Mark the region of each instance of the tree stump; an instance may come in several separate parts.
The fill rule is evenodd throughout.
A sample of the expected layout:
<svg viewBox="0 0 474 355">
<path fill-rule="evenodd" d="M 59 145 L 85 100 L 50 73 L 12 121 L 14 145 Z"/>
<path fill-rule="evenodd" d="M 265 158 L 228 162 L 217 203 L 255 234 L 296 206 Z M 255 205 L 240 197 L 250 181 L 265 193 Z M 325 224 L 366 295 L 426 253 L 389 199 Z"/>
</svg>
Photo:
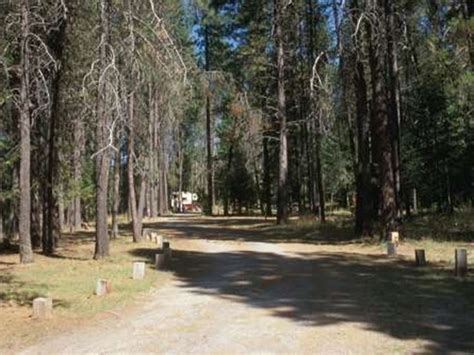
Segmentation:
<svg viewBox="0 0 474 355">
<path fill-rule="evenodd" d="M 387 255 L 390 256 L 395 256 L 397 253 L 397 248 L 395 243 L 393 242 L 387 242 Z"/>
<path fill-rule="evenodd" d="M 52 299 L 48 297 L 49 298 L 42 297 L 38 297 L 33 300 L 33 318 L 36 319 L 48 319 L 52 317 L 53 305 Z"/>
<path fill-rule="evenodd" d="M 132 278 L 135 280 L 142 280 L 145 276 L 145 262 L 134 262 L 133 265 L 133 273 Z"/>
<path fill-rule="evenodd" d="M 392 231 L 390 234 L 390 241 L 396 245 L 397 247 L 399 244 L 399 232 L 397 231 Z"/>
<path fill-rule="evenodd" d="M 157 254 L 155 256 L 155 266 L 157 270 L 163 269 L 165 264 L 166 259 L 166 255 L 164 254 L 163 250 L 159 250 Z"/>
<path fill-rule="evenodd" d="M 465 249 L 456 249 L 455 252 L 455 275 L 461 277 L 466 276 L 466 275 L 468 271 L 467 250 Z"/>
<path fill-rule="evenodd" d="M 416 249 L 415 252 L 416 266 L 420 267 L 425 266 L 426 266 L 426 262 L 425 251 L 424 249 Z"/>
<path fill-rule="evenodd" d="M 109 281 L 105 279 L 98 279 L 97 281 L 95 293 L 98 296 L 103 296 L 111 292 L 112 289 L 110 281 Z"/>
</svg>

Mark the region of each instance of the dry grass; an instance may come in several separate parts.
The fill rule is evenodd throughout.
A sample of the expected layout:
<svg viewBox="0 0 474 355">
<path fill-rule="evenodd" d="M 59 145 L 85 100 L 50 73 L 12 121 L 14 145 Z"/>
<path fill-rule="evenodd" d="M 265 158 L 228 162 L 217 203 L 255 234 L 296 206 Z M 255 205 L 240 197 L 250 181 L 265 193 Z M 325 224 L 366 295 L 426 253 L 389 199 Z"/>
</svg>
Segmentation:
<svg viewBox="0 0 474 355">
<path fill-rule="evenodd" d="M 131 242 L 131 237 L 127 236 L 112 242 L 111 247 L 112 257 L 102 261 L 92 260 L 93 250 L 93 235 L 90 231 L 65 235 L 55 257 L 46 257 L 40 254 L 35 254 L 35 263 L 28 265 L 19 265 L 17 253 L 0 254 L 0 335 L 0 348 L 9 348 L 33 342 L 46 334 L 50 335 L 59 330 L 63 331 L 79 324 L 84 324 L 99 320 L 103 317 L 118 314 L 120 310 L 154 287 L 170 276 L 166 273 L 155 271 L 149 262 L 144 280 L 137 281 L 131 278 L 132 262 L 140 260 L 150 262 L 146 257 L 136 256 L 137 245 Z M 34 297 L 49 296 L 53 298 L 54 308 L 54 319 L 46 321 L 36 321 L 31 319 L 31 303 Z M 98 297 L 93 294 L 97 278 L 106 278 L 112 282 L 112 293 L 104 297 Z"/>
</svg>

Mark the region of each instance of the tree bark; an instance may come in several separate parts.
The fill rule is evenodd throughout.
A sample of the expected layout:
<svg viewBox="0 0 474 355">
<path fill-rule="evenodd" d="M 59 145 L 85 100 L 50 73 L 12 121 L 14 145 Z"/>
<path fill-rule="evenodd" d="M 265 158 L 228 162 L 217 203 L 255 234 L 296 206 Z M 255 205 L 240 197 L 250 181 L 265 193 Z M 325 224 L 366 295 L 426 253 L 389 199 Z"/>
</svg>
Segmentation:
<svg viewBox="0 0 474 355">
<path fill-rule="evenodd" d="M 30 174 L 30 167 L 31 145 L 30 137 L 31 127 L 29 106 L 30 104 L 29 96 L 30 86 L 30 51 L 28 47 L 28 40 L 30 32 L 30 17 L 29 4 L 28 0 L 21 0 L 21 61 L 20 66 L 21 70 L 20 87 L 20 132 L 21 136 L 20 145 L 20 177 L 19 181 L 20 193 L 19 216 L 20 254 L 20 263 L 29 263 L 33 262 L 33 253 L 30 235 L 31 197 Z"/>
<path fill-rule="evenodd" d="M 356 47 L 351 58 L 354 88 L 356 100 L 357 143 L 358 143 L 356 171 L 356 200 L 355 223 L 355 231 L 358 236 L 371 236 L 373 232 L 373 225 L 374 213 L 373 208 L 374 204 L 372 196 L 371 178 L 370 145 L 370 118 L 368 110 L 367 87 L 365 76 L 365 69 L 362 59 L 363 54 L 361 49 Z M 356 24 L 357 16 L 357 12 L 359 8 L 357 0 L 353 0 L 351 6 L 352 23 Z M 351 28 L 355 32 L 355 25 Z"/>
<path fill-rule="evenodd" d="M 56 132 L 58 124 L 60 104 L 59 103 L 60 99 L 61 79 L 63 65 L 60 65 L 58 70 L 54 75 L 51 86 L 52 94 L 52 101 L 49 132 L 48 143 L 49 146 L 48 153 L 47 192 L 47 205 L 48 209 L 47 216 L 47 229 L 46 227 L 47 234 L 43 244 L 43 252 L 48 255 L 54 254 L 56 246 L 56 242 L 59 238 L 60 234 L 58 219 L 58 208 L 56 196 L 54 190 L 54 186 L 56 182 L 58 173 L 58 160 L 56 144 Z M 68 18 L 67 9 L 63 19 L 57 30 L 50 33 L 48 40 L 48 45 L 51 49 L 58 62 L 61 63 L 63 59 L 65 37 Z M 80 199 L 79 201 L 79 220 L 80 218 Z"/>
<path fill-rule="evenodd" d="M 178 132 L 178 145 L 179 143 L 178 152 L 178 179 L 179 207 L 179 211 L 180 213 L 184 212 L 183 207 L 183 200 L 182 196 L 183 192 L 183 175 L 184 153 L 184 149 L 182 139 L 183 139 L 182 135 L 182 131 Z"/>
<path fill-rule="evenodd" d="M 271 194 L 271 186 L 270 163 L 269 140 L 265 135 L 263 138 L 263 190 L 265 206 L 265 210 L 264 211 L 265 217 L 269 217 L 272 215 Z"/>
<path fill-rule="evenodd" d="M 77 118 L 75 123 L 74 136 L 74 143 L 73 164 L 73 168 L 74 180 L 76 185 L 76 189 L 80 192 L 80 185 L 82 172 L 81 165 L 82 141 L 82 135 L 83 133 L 79 117 Z M 81 229 L 81 199 L 80 194 L 74 197 L 74 226 L 76 230 Z"/>
<path fill-rule="evenodd" d="M 315 170 L 314 173 L 316 182 L 318 201 L 319 205 L 317 209 L 321 223 L 325 221 L 325 197 L 321 155 L 321 142 L 322 138 L 321 129 L 321 115 L 314 112 L 317 110 L 315 93 L 313 88 L 311 88 L 310 103 L 313 114 L 312 116 L 315 121 L 313 122 L 315 147 L 314 154 L 314 166 Z M 314 60 L 314 44 L 313 40 L 314 36 L 313 3 L 310 1 L 307 2 L 308 10 L 309 43 L 309 68 L 312 68 Z"/>
<path fill-rule="evenodd" d="M 374 155 L 377 166 L 377 170 L 381 195 L 381 214 L 383 230 L 382 238 L 388 239 L 390 231 L 394 230 L 394 225 L 396 214 L 395 189 L 393 170 L 392 149 L 391 138 L 385 88 L 385 59 L 385 48 L 383 39 L 386 32 L 382 23 L 377 29 L 377 42 L 373 42 L 376 46 L 374 51 L 373 66 L 371 67 L 374 83 L 374 94 L 373 101 L 374 109 L 372 130 L 373 129 L 372 135 L 374 142 Z M 374 10 L 380 19 L 384 15 L 382 0 L 377 0 Z"/>
<path fill-rule="evenodd" d="M 120 205 L 120 161 L 121 157 L 120 150 L 115 153 L 114 166 L 114 175 L 113 198 L 112 221 L 112 238 L 115 239 L 119 236 L 118 221 L 118 217 Z"/>
<path fill-rule="evenodd" d="M 234 147 L 233 146 L 233 141 L 230 145 L 228 152 L 227 159 L 226 183 L 226 185 L 224 193 L 224 216 L 229 216 L 229 199 L 230 195 L 229 190 L 229 186 L 231 171 L 233 156 L 233 151 Z"/>
<path fill-rule="evenodd" d="M 132 222 L 133 242 L 141 242 L 142 238 L 141 233 L 141 220 L 137 203 L 135 188 L 134 165 L 134 120 L 135 113 L 134 106 L 134 94 L 132 91 L 128 99 L 128 110 L 129 120 L 128 124 L 129 128 L 128 141 L 128 165 L 127 169 L 128 175 L 128 180 L 130 208 Z M 142 181 L 143 184 L 143 178 Z"/>
<path fill-rule="evenodd" d="M 401 201 L 400 197 L 401 192 L 400 173 L 400 134 L 401 112 L 401 106 L 398 62 L 397 41 L 395 23 L 395 2 L 385 0 L 387 36 L 388 65 L 389 81 L 389 110 L 390 128 L 392 151 L 392 160 L 395 188 L 396 216 L 401 218 Z"/>
<path fill-rule="evenodd" d="M 279 123 L 279 167 L 278 190 L 277 215 L 277 224 L 286 224 L 288 221 L 288 157 L 287 136 L 286 113 L 285 80 L 284 36 L 283 33 L 283 0 L 275 0 L 275 40 L 277 48 L 277 66 L 278 90 L 277 119 Z"/>
<path fill-rule="evenodd" d="M 208 87 L 208 91 L 206 94 L 206 138 L 207 160 L 207 209 L 206 213 L 211 216 L 213 213 L 214 195 L 213 197 L 214 187 L 213 179 L 212 142 L 211 119 L 210 96 L 210 90 Z M 209 30 L 207 24 L 204 29 L 205 33 L 205 69 L 207 73 L 210 69 L 209 38 Z"/>
<path fill-rule="evenodd" d="M 108 150 L 103 150 L 97 154 L 96 159 L 97 182 L 96 199 L 96 241 L 94 259 L 100 259 L 109 256 L 109 241 L 107 223 L 107 205 L 108 183 L 110 157 Z M 106 87 L 99 84 L 98 100 L 97 107 L 97 128 L 96 132 L 97 140 L 97 149 L 100 150 L 105 148 L 107 136 L 108 117 L 108 113 L 106 109 L 108 95 Z M 109 21 L 110 9 L 111 5 L 110 0 L 100 0 L 101 31 L 100 64 L 103 70 L 106 66 L 109 58 L 108 47 L 110 34 Z"/>
</svg>

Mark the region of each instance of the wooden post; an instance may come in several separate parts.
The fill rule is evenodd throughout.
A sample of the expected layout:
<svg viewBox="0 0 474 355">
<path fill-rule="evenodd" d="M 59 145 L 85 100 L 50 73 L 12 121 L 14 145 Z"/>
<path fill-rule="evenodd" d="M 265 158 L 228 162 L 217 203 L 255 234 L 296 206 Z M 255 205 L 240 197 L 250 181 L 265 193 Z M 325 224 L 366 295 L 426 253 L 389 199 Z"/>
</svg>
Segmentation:
<svg viewBox="0 0 474 355">
<path fill-rule="evenodd" d="M 397 254 L 396 245 L 394 242 L 387 242 L 387 255 L 390 256 L 395 256 Z"/>
<path fill-rule="evenodd" d="M 111 292 L 111 284 L 108 280 L 104 279 L 98 279 L 97 281 L 95 293 L 98 296 L 103 296 Z"/>
<path fill-rule="evenodd" d="M 162 235 L 157 235 L 156 244 L 160 247 L 158 248 L 163 248 L 164 239 Z"/>
<path fill-rule="evenodd" d="M 417 193 L 416 188 L 413 188 L 413 210 L 416 214 L 417 210 Z"/>
<path fill-rule="evenodd" d="M 157 270 L 163 269 L 164 267 L 166 256 L 163 251 L 164 250 L 159 250 L 157 254 L 155 256 L 155 265 Z"/>
<path fill-rule="evenodd" d="M 424 249 L 416 249 L 415 252 L 416 266 L 422 267 L 420 266 L 426 266 L 426 262 L 425 251 Z"/>
<path fill-rule="evenodd" d="M 142 232 L 142 236 L 145 241 L 146 241 L 148 237 L 149 237 L 152 232 L 152 230 L 148 228 L 143 228 Z"/>
<path fill-rule="evenodd" d="M 157 233 L 153 232 L 149 234 L 149 238 L 150 242 L 155 242 L 157 237 Z"/>
<path fill-rule="evenodd" d="M 135 280 L 141 280 L 144 278 L 145 274 L 145 262 L 134 262 L 133 265 L 133 273 L 132 278 Z"/>
<path fill-rule="evenodd" d="M 163 246 L 162 249 L 164 253 L 166 260 L 171 260 L 172 255 L 172 251 L 170 247 L 170 242 L 168 241 L 164 241 L 162 245 Z"/>
<path fill-rule="evenodd" d="M 390 241 L 396 245 L 397 247 L 399 244 L 399 232 L 397 231 L 392 231 L 390 234 Z"/>
<path fill-rule="evenodd" d="M 38 297 L 33 300 L 33 318 L 36 319 L 48 319 L 52 317 L 53 305 L 52 299 L 50 298 Z"/>
<path fill-rule="evenodd" d="M 455 252 L 455 275 L 461 277 L 466 276 L 466 275 L 468 271 L 467 250 L 465 249 L 456 249 Z"/>
</svg>

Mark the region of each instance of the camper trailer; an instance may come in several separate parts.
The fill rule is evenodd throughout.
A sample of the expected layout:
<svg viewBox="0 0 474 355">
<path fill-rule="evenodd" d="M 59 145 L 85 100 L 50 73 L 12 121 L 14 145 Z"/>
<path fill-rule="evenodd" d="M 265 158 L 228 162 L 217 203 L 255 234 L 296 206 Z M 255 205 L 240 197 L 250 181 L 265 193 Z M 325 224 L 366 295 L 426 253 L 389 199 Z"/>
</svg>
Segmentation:
<svg viewBox="0 0 474 355">
<path fill-rule="evenodd" d="M 196 193 L 188 192 L 181 192 L 181 200 L 179 197 L 179 192 L 173 192 L 171 198 L 171 204 L 173 212 L 177 213 L 190 212 L 201 212 L 201 208 L 197 202 L 198 200 L 198 196 Z"/>
</svg>

